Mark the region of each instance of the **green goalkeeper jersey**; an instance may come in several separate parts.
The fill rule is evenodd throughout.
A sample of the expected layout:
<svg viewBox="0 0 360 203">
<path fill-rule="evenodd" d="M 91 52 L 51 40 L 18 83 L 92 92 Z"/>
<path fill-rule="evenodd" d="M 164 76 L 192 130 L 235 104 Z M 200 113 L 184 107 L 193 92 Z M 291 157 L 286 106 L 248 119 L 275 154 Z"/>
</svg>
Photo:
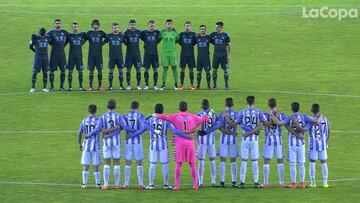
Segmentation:
<svg viewBox="0 0 360 203">
<path fill-rule="evenodd" d="M 160 37 L 163 42 L 163 48 L 162 55 L 165 56 L 176 56 L 176 43 L 178 43 L 179 39 L 179 33 L 174 29 L 170 30 L 162 30 L 160 34 Z"/>
</svg>

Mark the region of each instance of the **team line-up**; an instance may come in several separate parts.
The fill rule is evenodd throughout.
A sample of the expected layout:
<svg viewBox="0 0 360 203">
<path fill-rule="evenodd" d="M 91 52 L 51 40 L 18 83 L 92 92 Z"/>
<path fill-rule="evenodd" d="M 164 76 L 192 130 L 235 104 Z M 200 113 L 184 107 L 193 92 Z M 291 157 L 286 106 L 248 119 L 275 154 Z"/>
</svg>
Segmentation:
<svg viewBox="0 0 360 203">
<path fill-rule="evenodd" d="M 86 90 L 83 86 L 83 72 L 84 68 L 82 56 L 82 47 L 87 40 L 89 44 L 88 55 L 89 84 L 88 91 L 93 91 L 94 72 L 96 67 L 97 71 L 98 85 L 98 91 L 106 91 L 102 84 L 102 73 L 103 65 L 102 46 L 107 43 L 109 44 L 109 61 L 108 65 L 109 71 L 108 79 L 109 85 L 107 89 L 113 90 L 114 68 L 118 67 L 118 77 L 120 85 L 119 89 L 124 90 L 124 84 L 123 68 L 126 67 L 126 76 L 127 90 L 131 90 L 131 70 L 134 66 L 136 70 L 137 90 L 145 90 L 149 89 L 150 68 L 153 68 L 153 86 L 155 90 L 164 90 L 166 85 L 167 75 L 169 66 L 172 68 L 175 90 L 184 89 L 185 70 L 186 66 L 189 68 L 190 90 L 200 89 L 202 70 L 206 73 L 207 89 L 217 89 L 217 70 L 220 64 L 224 72 L 225 90 L 229 89 L 228 81 L 229 79 L 229 63 L 231 55 L 230 39 L 229 34 L 223 31 L 224 22 L 216 22 L 216 31 L 209 35 L 207 34 L 205 25 L 201 25 L 198 34 L 191 30 L 191 22 L 187 20 L 184 24 L 184 32 L 178 33 L 174 28 L 173 21 L 170 19 L 166 20 L 166 27 L 163 31 L 156 30 L 155 21 L 151 20 L 148 23 L 148 29 L 141 31 L 137 29 L 135 20 L 130 20 L 127 28 L 125 32 L 120 32 L 120 28 L 118 23 L 112 23 L 112 33 L 107 34 L 100 29 L 100 24 L 99 20 L 95 19 L 91 22 L 92 29 L 87 32 L 79 32 L 79 24 L 75 22 L 72 25 L 72 34 L 61 28 L 61 20 L 57 18 L 54 22 L 55 28 L 47 33 L 45 28 L 41 28 L 38 34 L 33 34 L 30 43 L 30 48 L 35 54 L 32 77 L 32 87 L 30 92 L 36 92 L 35 86 L 37 74 L 42 70 L 43 76 L 43 91 L 47 92 L 55 90 L 54 84 L 55 72 L 59 67 L 60 71 L 60 85 L 59 90 L 65 91 L 64 85 L 66 74 L 66 69 L 68 69 L 68 90 L 72 90 L 72 74 L 75 66 L 78 72 L 79 85 L 80 90 Z M 162 40 L 162 45 L 161 64 L 163 68 L 162 81 L 162 85 L 158 87 L 158 70 L 159 64 L 158 49 L 158 45 Z M 177 42 L 181 46 L 180 63 L 180 86 L 178 86 L 178 77 L 176 47 Z M 212 63 L 212 80 L 213 84 L 211 87 L 210 44 L 214 45 L 214 51 Z M 139 45 L 141 39 L 144 43 L 144 51 L 143 64 L 141 57 Z M 141 67 L 145 68 L 144 74 L 145 86 L 141 87 Z M 69 55 L 67 64 L 64 47 L 69 43 Z M 197 67 L 197 85 L 194 87 L 194 68 Z M 122 45 L 126 45 L 126 49 L 125 60 L 123 60 Z M 195 63 L 194 45 L 197 45 L 197 62 Z M 48 61 L 48 46 L 51 45 L 50 61 Z M 48 72 L 49 70 L 50 89 L 47 90 Z"/>
<path fill-rule="evenodd" d="M 233 109 L 234 103 L 232 98 L 225 98 L 225 110 L 217 115 L 211 107 L 207 99 L 202 99 L 202 110 L 195 115 L 187 112 L 187 103 L 182 100 L 179 104 L 179 113 L 166 115 L 162 104 L 156 104 L 154 114 L 145 117 L 139 110 L 139 103 L 135 101 L 131 103 L 131 111 L 123 115 L 116 113 L 116 100 L 109 100 L 107 106 L 108 112 L 98 117 L 96 115 L 96 105 L 89 105 L 88 110 L 90 114 L 81 123 L 78 135 L 79 146 L 82 151 L 81 163 L 84 167 L 82 172 L 83 188 L 88 188 L 88 177 L 90 164 L 94 165 L 94 172 L 96 187 L 109 191 L 110 164 L 113 159 L 114 189 L 129 188 L 131 165 L 134 157 L 137 165 L 138 187 L 142 189 L 154 189 L 156 165 L 159 161 L 162 165 L 163 183 L 165 189 L 179 189 L 182 163 L 188 162 L 190 167 L 193 180 L 193 190 L 204 186 L 204 164 L 207 155 L 210 162 L 211 186 L 218 187 L 225 187 L 226 158 L 230 157 L 232 187 L 244 188 L 248 158 L 251 160 L 254 184 L 255 188 L 269 188 L 270 161 L 275 153 L 278 165 L 279 187 L 285 188 L 284 172 L 282 131 L 284 126 L 288 132 L 288 153 L 287 157 L 290 167 L 290 188 L 296 188 L 297 165 L 299 170 L 300 182 L 300 187 L 305 189 L 305 134 L 308 133 L 308 151 L 310 182 L 309 187 L 316 187 L 315 176 L 315 160 L 321 161 L 323 187 L 328 188 L 327 146 L 330 135 L 330 126 L 326 117 L 320 113 L 320 105 L 315 103 L 311 108 L 312 116 L 300 113 L 300 104 L 296 102 L 291 103 L 292 114 L 287 116 L 276 108 L 276 100 L 272 98 L 268 100 L 268 111 L 264 113 L 260 110 L 255 108 L 255 96 L 248 96 L 246 100 L 248 107 L 238 112 Z M 147 129 L 150 135 L 149 160 L 149 183 L 145 188 L 143 180 L 143 169 L 142 162 L 144 158 L 142 135 Z M 170 160 L 169 155 L 167 136 L 168 129 L 173 134 L 174 158 L 176 165 L 174 187 L 169 184 L 169 173 L 168 164 Z M 259 132 L 264 128 L 265 130 L 263 153 L 264 162 L 263 169 L 264 179 L 263 184 L 259 184 L 259 172 L 258 161 L 260 157 L 259 146 Z M 126 133 L 125 138 L 124 156 L 125 162 L 124 173 L 125 179 L 121 188 L 120 183 L 121 132 Z M 100 184 L 100 174 L 99 167 L 101 163 L 100 146 L 100 131 L 103 135 L 102 139 L 103 179 L 103 188 Z M 220 158 L 220 185 L 216 184 L 217 169 L 216 160 L 217 152 Z M 240 184 L 237 185 L 237 166 L 236 161 L 239 156 L 241 160 L 240 171 Z M 217 150 L 215 146 L 215 132 L 218 128 L 220 130 L 219 145 Z M 241 144 L 239 153 L 237 124 L 241 129 Z M 195 150 L 195 138 L 197 142 L 197 150 Z M 196 157 L 198 161 L 198 167 L 196 170 Z M 84 140 L 81 138 L 84 133 Z"/>
</svg>

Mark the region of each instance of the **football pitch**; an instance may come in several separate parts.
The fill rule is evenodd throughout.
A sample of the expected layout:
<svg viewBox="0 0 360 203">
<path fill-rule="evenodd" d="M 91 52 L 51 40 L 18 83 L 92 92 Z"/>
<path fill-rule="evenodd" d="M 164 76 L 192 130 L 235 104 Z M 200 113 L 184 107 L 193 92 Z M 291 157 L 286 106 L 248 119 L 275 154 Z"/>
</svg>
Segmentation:
<svg viewBox="0 0 360 203">
<path fill-rule="evenodd" d="M 41 0 L 37 1 L 1 0 L 0 5 L 1 31 L 0 68 L 0 202 L 195 202 L 238 202 L 242 201 L 265 202 L 356 202 L 359 197 L 360 183 L 360 136 L 358 111 L 360 107 L 360 68 L 359 64 L 360 48 L 360 18 L 348 18 L 340 20 L 332 18 L 321 18 L 313 19 L 303 18 L 303 7 L 312 8 L 360 8 L 359 0 L 273 0 L 179 1 L 141 0 L 127 1 L 63 0 L 58 2 Z M 155 103 L 164 103 L 166 113 L 178 113 L 178 101 L 187 100 L 190 113 L 200 112 L 202 98 L 207 98 L 216 113 L 224 110 L 225 97 L 234 97 L 236 111 L 246 108 L 245 98 L 249 95 L 256 96 L 256 107 L 267 112 L 267 100 L 272 97 L 277 98 L 279 110 L 290 114 L 290 103 L 297 100 L 301 105 L 301 112 L 311 115 L 310 108 L 313 103 L 319 103 L 323 114 L 328 118 L 332 131 L 328 147 L 329 188 L 301 189 L 279 189 L 278 184 L 277 164 L 274 158 L 270 164 L 270 189 L 253 189 L 251 163 L 247 169 L 246 186 L 244 190 L 231 188 L 230 163 L 227 159 L 226 178 L 227 188 L 210 188 L 210 169 L 208 159 L 205 165 L 204 188 L 193 192 L 189 167 L 184 163 L 180 191 L 162 190 L 162 178 L 161 167 L 158 163 L 155 183 L 157 188 L 151 191 L 137 190 L 136 164 L 133 160 L 130 183 L 134 189 L 102 191 L 94 188 L 94 180 L 90 166 L 89 182 L 90 188 L 85 190 L 80 188 L 82 181 L 80 159 L 81 155 L 77 143 L 77 130 L 82 119 L 88 115 L 87 106 L 92 103 L 98 105 L 98 115 L 105 113 L 107 99 L 117 100 L 119 114 L 130 111 L 130 103 L 136 100 L 140 102 L 140 110 L 145 115 L 153 113 Z M 164 29 L 166 18 L 173 18 L 176 30 L 182 32 L 184 21 L 191 20 L 196 33 L 201 24 L 207 25 L 209 32 L 215 31 L 215 21 L 224 21 L 224 30 L 230 34 L 232 49 L 230 65 L 230 91 L 224 91 L 223 71 L 218 69 L 218 91 L 201 90 L 165 91 L 140 91 L 72 92 L 30 93 L 33 55 L 28 46 L 32 34 L 37 33 L 40 27 L 52 30 L 54 18 L 62 18 L 62 28 L 70 31 L 70 24 L 75 21 L 79 23 L 81 32 L 89 30 L 91 19 L 100 19 L 101 29 L 109 34 L 112 22 L 119 22 L 122 31 L 130 19 L 135 19 L 140 30 L 146 29 L 148 20 L 152 19 L 156 21 L 158 29 Z M 143 138 L 145 155 L 144 166 L 144 183 L 148 184 L 148 162 L 149 133 L 144 133 Z M 107 87 L 108 44 L 103 47 L 104 72 L 103 81 Z M 316 167 L 317 186 L 321 185 L 321 167 L 318 161 Z M 170 171 L 170 182 L 174 183 L 174 161 L 169 163 Z M 289 164 L 285 161 L 285 182 L 289 185 Z M 78 89 L 77 72 L 73 71 L 73 88 Z M 124 169 L 125 161 L 121 158 L 121 185 L 124 180 Z M 287 133 L 284 129 L 283 137 L 285 155 L 287 152 Z M 41 89 L 43 75 L 38 73 L 37 90 Z M 260 175 L 259 182 L 263 182 L 262 157 L 259 162 Z M 88 43 L 83 46 L 84 62 L 86 66 Z M 172 72 L 168 71 L 168 90 L 172 84 Z M 59 72 L 55 73 L 55 88 L 59 87 Z M 84 84 L 88 85 L 88 71 L 84 70 Z M 264 131 L 260 135 L 260 155 L 262 151 Z M 189 77 L 186 71 L 185 87 L 189 89 Z M 219 160 L 217 156 L 217 183 L 219 183 Z M 132 88 L 136 87 L 135 73 L 133 69 Z M 306 181 L 309 181 L 308 160 L 306 165 Z M 202 88 L 206 87 L 205 73 L 203 73 Z M 118 87 L 119 83 L 115 78 L 113 87 Z M 150 71 L 150 83 L 152 88 L 152 71 Z M 109 182 L 113 183 L 113 170 Z M 219 131 L 216 136 L 218 146 Z M 241 162 L 238 158 L 238 171 Z M 178 61 L 180 52 L 178 45 Z"/>
</svg>

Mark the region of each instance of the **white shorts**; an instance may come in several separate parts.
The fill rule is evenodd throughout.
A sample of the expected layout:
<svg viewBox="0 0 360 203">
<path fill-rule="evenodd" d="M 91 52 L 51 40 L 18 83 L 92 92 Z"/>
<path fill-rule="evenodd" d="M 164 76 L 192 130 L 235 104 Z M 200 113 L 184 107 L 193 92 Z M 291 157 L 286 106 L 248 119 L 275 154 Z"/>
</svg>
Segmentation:
<svg viewBox="0 0 360 203">
<path fill-rule="evenodd" d="M 272 159 L 274 151 L 275 151 L 276 157 L 276 159 L 283 159 L 283 147 L 282 145 L 278 145 L 276 146 L 264 144 L 263 153 L 263 157 L 266 159 Z"/>
<path fill-rule="evenodd" d="M 230 157 L 231 158 L 237 158 L 238 156 L 238 145 L 236 144 L 221 144 L 220 142 L 219 149 L 219 156 L 225 158 L 228 156 L 229 153 Z"/>
<path fill-rule="evenodd" d="M 143 160 L 144 158 L 144 153 L 142 144 L 125 144 L 125 149 L 124 156 L 125 160 L 132 160 L 133 155 L 135 156 L 135 160 L 138 161 Z"/>
<path fill-rule="evenodd" d="M 327 159 L 327 152 L 326 150 L 322 151 L 310 150 L 308 152 L 308 159 L 311 160 L 317 161 L 315 160 L 326 161 Z"/>
<path fill-rule="evenodd" d="M 289 146 L 288 157 L 288 161 L 291 163 L 305 163 L 305 145 L 300 145 L 302 146 Z"/>
<path fill-rule="evenodd" d="M 121 157 L 121 145 L 116 145 L 118 146 L 103 146 L 103 150 L 102 148 L 103 154 L 103 159 L 120 159 Z"/>
<path fill-rule="evenodd" d="M 206 154 L 207 154 L 209 158 L 216 158 L 216 149 L 215 144 L 208 145 L 204 144 L 199 144 L 197 150 L 197 158 L 200 160 L 205 160 L 206 156 Z"/>
<path fill-rule="evenodd" d="M 93 166 L 97 166 L 101 164 L 100 151 L 93 151 L 91 152 L 85 151 L 82 152 L 81 162 L 79 162 L 83 165 L 85 165 L 89 166 L 91 162 L 91 158 L 92 160 L 92 164 Z"/>
<path fill-rule="evenodd" d="M 258 160 L 260 156 L 259 155 L 259 145 L 258 141 L 256 141 L 242 140 L 241 145 L 241 159 L 244 160 L 248 160 L 250 153 L 251 159 L 252 160 Z"/>
<path fill-rule="evenodd" d="M 168 149 L 160 150 L 151 150 L 150 148 L 149 153 L 149 163 L 156 164 L 158 161 L 158 156 L 160 160 L 161 165 L 162 164 L 166 164 L 169 163 L 169 156 Z"/>
</svg>

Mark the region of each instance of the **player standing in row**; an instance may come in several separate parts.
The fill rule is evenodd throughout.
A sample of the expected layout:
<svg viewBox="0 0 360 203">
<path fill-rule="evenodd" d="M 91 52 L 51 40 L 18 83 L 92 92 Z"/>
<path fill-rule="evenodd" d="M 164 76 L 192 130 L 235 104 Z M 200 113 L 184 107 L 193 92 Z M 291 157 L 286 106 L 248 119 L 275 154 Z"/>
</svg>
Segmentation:
<svg viewBox="0 0 360 203">
<path fill-rule="evenodd" d="M 50 40 L 50 45 L 52 46 L 50 58 L 50 65 L 49 63 L 50 71 L 50 76 L 49 74 L 51 89 L 50 87 L 50 91 L 54 91 L 54 72 L 57 71 L 58 66 L 60 70 L 61 71 L 60 76 L 60 86 L 59 90 L 64 91 L 65 72 L 67 66 L 66 63 L 66 58 L 64 48 L 66 41 L 66 37 L 69 33 L 65 30 L 61 29 L 61 20 L 57 18 L 54 22 L 55 29 L 51 30 L 47 34 Z"/>
<path fill-rule="evenodd" d="M 89 86 L 87 90 L 89 91 L 93 91 L 94 70 L 97 69 L 98 73 L 97 78 L 98 76 L 98 90 L 101 91 L 105 91 L 104 87 L 102 85 L 102 74 L 103 64 L 102 49 L 103 41 L 106 36 L 106 33 L 101 30 L 100 29 L 100 24 L 98 19 L 94 19 L 91 24 L 92 28 L 92 30 L 90 30 L 86 33 L 85 38 L 89 42 L 88 59 L 88 70 L 90 71 L 89 76 Z"/>
<path fill-rule="evenodd" d="M 213 64 L 213 89 L 217 89 L 217 71 L 220 64 L 224 72 L 225 88 L 225 90 L 229 90 L 228 79 L 229 81 L 229 65 L 231 57 L 231 49 L 230 38 L 229 34 L 223 31 L 223 26 L 224 26 L 223 22 L 217 22 L 216 25 L 216 32 L 211 33 L 211 41 L 214 46 L 213 61 L 212 66 Z"/>
<path fill-rule="evenodd" d="M 200 25 L 200 31 L 198 35 L 196 37 L 197 51 L 198 49 L 197 60 L 197 84 L 196 89 L 200 89 L 202 74 L 203 68 L 206 74 L 207 86 L 208 90 L 212 89 L 211 88 L 210 84 L 211 80 L 211 76 L 210 69 L 211 71 L 210 60 L 210 54 L 209 50 L 211 39 L 210 35 L 207 35 L 206 30 L 206 26 L 204 25 Z"/>
<path fill-rule="evenodd" d="M 32 87 L 29 92 L 36 92 L 35 87 L 37 72 L 38 74 L 41 70 L 43 74 L 43 91 L 45 92 L 49 92 L 48 88 L 46 90 L 47 82 L 48 60 L 48 54 L 49 38 L 46 34 L 46 29 L 44 28 L 40 28 L 38 35 L 33 34 L 30 43 L 29 48 L 35 53 L 33 66 L 32 75 Z"/>
<path fill-rule="evenodd" d="M 151 19 L 148 23 L 148 30 L 143 30 L 141 33 L 140 37 L 143 42 L 144 40 L 144 58 L 143 65 L 145 69 L 144 73 L 145 85 L 144 90 L 148 90 L 149 88 L 149 70 L 152 65 L 153 71 L 154 90 L 158 90 L 158 69 L 159 65 L 158 52 L 158 44 L 161 40 L 160 35 L 160 31 L 155 29 L 155 21 Z"/>
<path fill-rule="evenodd" d="M 173 27 L 173 22 L 171 19 L 167 19 L 166 22 L 166 29 L 162 30 L 160 33 L 160 38 L 163 42 L 162 47 L 163 47 L 162 56 L 162 60 L 163 72 L 162 79 L 163 83 L 160 89 L 160 90 L 164 90 L 166 85 L 167 75 L 168 70 L 169 66 L 171 66 L 173 74 L 174 84 L 174 90 L 178 90 L 178 74 L 176 66 L 177 66 L 176 51 L 176 45 L 179 41 L 179 34 Z"/>
<path fill-rule="evenodd" d="M 127 68 L 126 73 L 127 86 L 127 90 L 131 90 L 131 69 L 133 65 L 136 69 L 137 90 L 141 90 L 142 89 L 140 85 L 141 79 L 141 65 L 142 67 L 139 45 L 140 35 L 141 31 L 136 28 L 136 21 L 134 20 L 130 20 L 129 23 L 129 27 L 124 33 L 124 42 L 127 47 L 126 51 L 125 62 L 125 67 Z"/>
<path fill-rule="evenodd" d="M 108 64 L 109 72 L 109 83 L 108 90 L 112 90 L 115 66 L 117 66 L 118 70 L 118 77 L 120 85 L 119 89 L 123 91 L 123 68 L 124 66 L 122 48 L 122 44 L 124 41 L 124 37 L 123 33 L 119 31 L 119 24 L 117 23 L 113 23 L 112 26 L 112 33 L 107 34 L 105 39 L 103 43 L 108 43 L 109 45 L 109 60 Z"/>
<path fill-rule="evenodd" d="M 189 69 L 190 87 L 192 90 L 196 90 L 193 84 L 194 82 L 194 74 L 193 70 L 195 66 L 196 68 L 195 61 L 194 50 L 194 46 L 196 43 L 196 33 L 191 31 L 191 23 L 190 21 L 186 21 L 184 25 L 185 29 L 185 31 L 180 33 L 179 36 L 179 43 L 181 47 L 180 62 L 180 69 L 181 67 L 180 76 L 180 84 L 179 88 L 180 90 L 184 89 L 185 69 L 186 65 L 187 65 Z"/>
<path fill-rule="evenodd" d="M 68 65 L 68 79 L 69 89 L 67 90 L 71 91 L 72 89 L 72 75 L 75 65 L 78 72 L 79 87 L 82 92 L 84 89 L 82 83 L 83 85 L 83 72 L 84 68 L 82 54 L 82 47 L 86 41 L 84 32 L 79 32 L 79 26 L 77 22 L 73 22 L 71 27 L 73 32 L 72 33 L 68 33 L 66 40 L 66 44 L 70 44 L 69 52 Z"/>
<path fill-rule="evenodd" d="M 313 114 L 312 118 L 315 119 L 315 118 L 319 119 L 319 123 L 312 123 L 309 129 L 309 158 L 310 164 L 309 169 L 310 179 L 310 183 L 309 187 L 314 188 L 316 187 L 315 174 L 316 174 L 315 165 L 316 160 L 320 160 L 321 164 L 322 172 L 323 187 L 328 188 L 329 186 L 327 182 L 328 176 L 328 169 L 326 161 L 327 159 L 327 152 L 328 142 L 330 135 L 330 126 L 328 121 L 326 117 L 320 114 L 320 105 L 316 103 L 312 105 L 311 111 Z"/>
</svg>

